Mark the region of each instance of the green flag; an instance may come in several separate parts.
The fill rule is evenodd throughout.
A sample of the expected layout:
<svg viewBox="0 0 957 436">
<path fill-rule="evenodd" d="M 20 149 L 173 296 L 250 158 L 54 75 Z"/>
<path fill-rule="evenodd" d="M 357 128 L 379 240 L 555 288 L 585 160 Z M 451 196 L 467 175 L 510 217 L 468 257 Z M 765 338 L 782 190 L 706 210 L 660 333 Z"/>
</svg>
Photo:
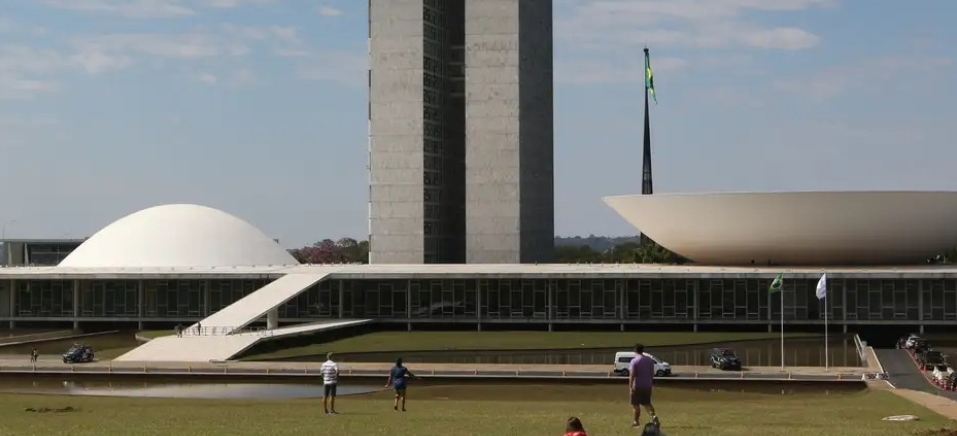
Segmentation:
<svg viewBox="0 0 957 436">
<path fill-rule="evenodd" d="M 645 55 L 645 66 L 646 92 L 649 92 L 657 105 L 657 98 L 654 86 L 653 79 L 653 72 L 650 63 L 650 57 L 646 48 Z"/>
<path fill-rule="evenodd" d="M 778 275 L 777 275 L 771 283 L 768 289 L 769 292 L 772 293 L 780 291 L 783 289 L 783 273 Z"/>
</svg>

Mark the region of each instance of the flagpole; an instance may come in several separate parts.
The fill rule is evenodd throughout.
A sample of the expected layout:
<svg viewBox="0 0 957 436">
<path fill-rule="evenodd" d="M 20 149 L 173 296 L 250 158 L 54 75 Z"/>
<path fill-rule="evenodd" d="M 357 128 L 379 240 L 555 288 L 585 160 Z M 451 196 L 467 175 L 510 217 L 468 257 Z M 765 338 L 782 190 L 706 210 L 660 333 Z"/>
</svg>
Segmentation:
<svg viewBox="0 0 957 436">
<path fill-rule="evenodd" d="M 781 357 L 781 370 L 785 369 L 785 356 L 784 333 L 784 292 L 783 279 L 780 294 L 781 321 L 780 330 L 780 335 Z"/>
<path fill-rule="evenodd" d="M 825 289 L 824 302 L 824 307 L 825 311 L 824 315 L 825 337 L 825 371 L 827 371 L 829 367 L 829 353 L 828 349 L 829 345 L 828 334 L 828 300 Z"/>
</svg>

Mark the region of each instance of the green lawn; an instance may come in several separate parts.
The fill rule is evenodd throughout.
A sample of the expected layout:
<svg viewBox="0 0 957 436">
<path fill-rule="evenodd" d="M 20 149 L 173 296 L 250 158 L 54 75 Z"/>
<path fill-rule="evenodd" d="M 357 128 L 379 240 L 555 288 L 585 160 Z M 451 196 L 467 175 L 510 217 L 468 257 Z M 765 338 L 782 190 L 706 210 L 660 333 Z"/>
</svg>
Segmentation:
<svg viewBox="0 0 957 436">
<path fill-rule="evenodd" d="M 340 353 L 355 352 L 425 351 L 452 350 L 501 350 L 611 348 L 629 349 L 638 341 L 647 346 L 673 346 L 780 338 L 780 333 L 731 333 L 709 332 L 705 333 L 683 332 L 551 332 L 529 331 L 489 332 L 417 332 L 380 332 L 361 335 L 327 343 L 310 345 L 250 356 L 246 360 L 265 359 L 325 354 L 328 350 Z M 815 337 L 820 335 L 794 334 L 786 337 Z"/>
<path fill-rule="evenodd" d="M 407 412 L 394 412 L 388 392 L 339 398 L 339 416 L 323 416 L 319 399 L 261 401 L 237 400 L 141 399 L 0 394 L 0 433 L 21 436 L 43 435 L 97 436 L 196 435 L 210 436 L 271 435 L 400 436 L 523 436 L 563 434 L 565 420 L 570 416 L 579 416 L 591 436 L 633 436 L 639 432 L 630 427 L 630 412 L 622 386 L 482 386 L 456 387 L 411 387 Z M 751 394 L 664 389 L 657 390 L 655 399 L 666 433 L 673 436 L 727 436 L 736 435 L 787 436 L 893 436 L 921 434 L 950 425 L 945 419 L 888 392 L 872 391 L 842 394 Z M 880 421 L 884 415 L 917 414 L 922 420 L 908 423 Z M 73 407 L 76 411 L 57 413 L 25 412 L 25 408 L 55 409 Z"/>
</svg>

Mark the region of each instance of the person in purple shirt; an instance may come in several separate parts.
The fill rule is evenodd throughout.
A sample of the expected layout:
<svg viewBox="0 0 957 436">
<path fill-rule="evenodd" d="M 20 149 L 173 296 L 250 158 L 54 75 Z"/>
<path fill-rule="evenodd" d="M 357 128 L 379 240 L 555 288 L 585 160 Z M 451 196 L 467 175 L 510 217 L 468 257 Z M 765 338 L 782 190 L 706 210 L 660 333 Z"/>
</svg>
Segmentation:
<svg viewBox="0 0 957 436">
<path fill-rule="evenodd" d="M 655 372 L 655 363 L 653 359 L 644 355 L 644 346 L 641 344 L 635 344 L 634 351 L 636 355 L 631 361 L 629 365 L 629 377 L 630 403 L 633 408 L 633 426 L 639 426 L 641 408 L 644 407 L 652 417 L 652 422 L 657 423 L 658 421 L 652 402 L 652 393 L 653 379 Z"/>
</svg>

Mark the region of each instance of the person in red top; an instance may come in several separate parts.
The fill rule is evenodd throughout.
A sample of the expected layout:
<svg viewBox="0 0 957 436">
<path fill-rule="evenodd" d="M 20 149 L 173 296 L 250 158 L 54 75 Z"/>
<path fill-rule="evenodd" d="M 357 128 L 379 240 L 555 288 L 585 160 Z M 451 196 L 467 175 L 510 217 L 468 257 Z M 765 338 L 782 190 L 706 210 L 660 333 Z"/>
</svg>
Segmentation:
<svg viewBox="0 0 957 436">
<path fill-rule="evenodd" d="M 567 422 L 565 436 L 587 436 L 587 433 L 586 433 L 582 423 L 577 417 L 570 417 Z"/>
</svg>

